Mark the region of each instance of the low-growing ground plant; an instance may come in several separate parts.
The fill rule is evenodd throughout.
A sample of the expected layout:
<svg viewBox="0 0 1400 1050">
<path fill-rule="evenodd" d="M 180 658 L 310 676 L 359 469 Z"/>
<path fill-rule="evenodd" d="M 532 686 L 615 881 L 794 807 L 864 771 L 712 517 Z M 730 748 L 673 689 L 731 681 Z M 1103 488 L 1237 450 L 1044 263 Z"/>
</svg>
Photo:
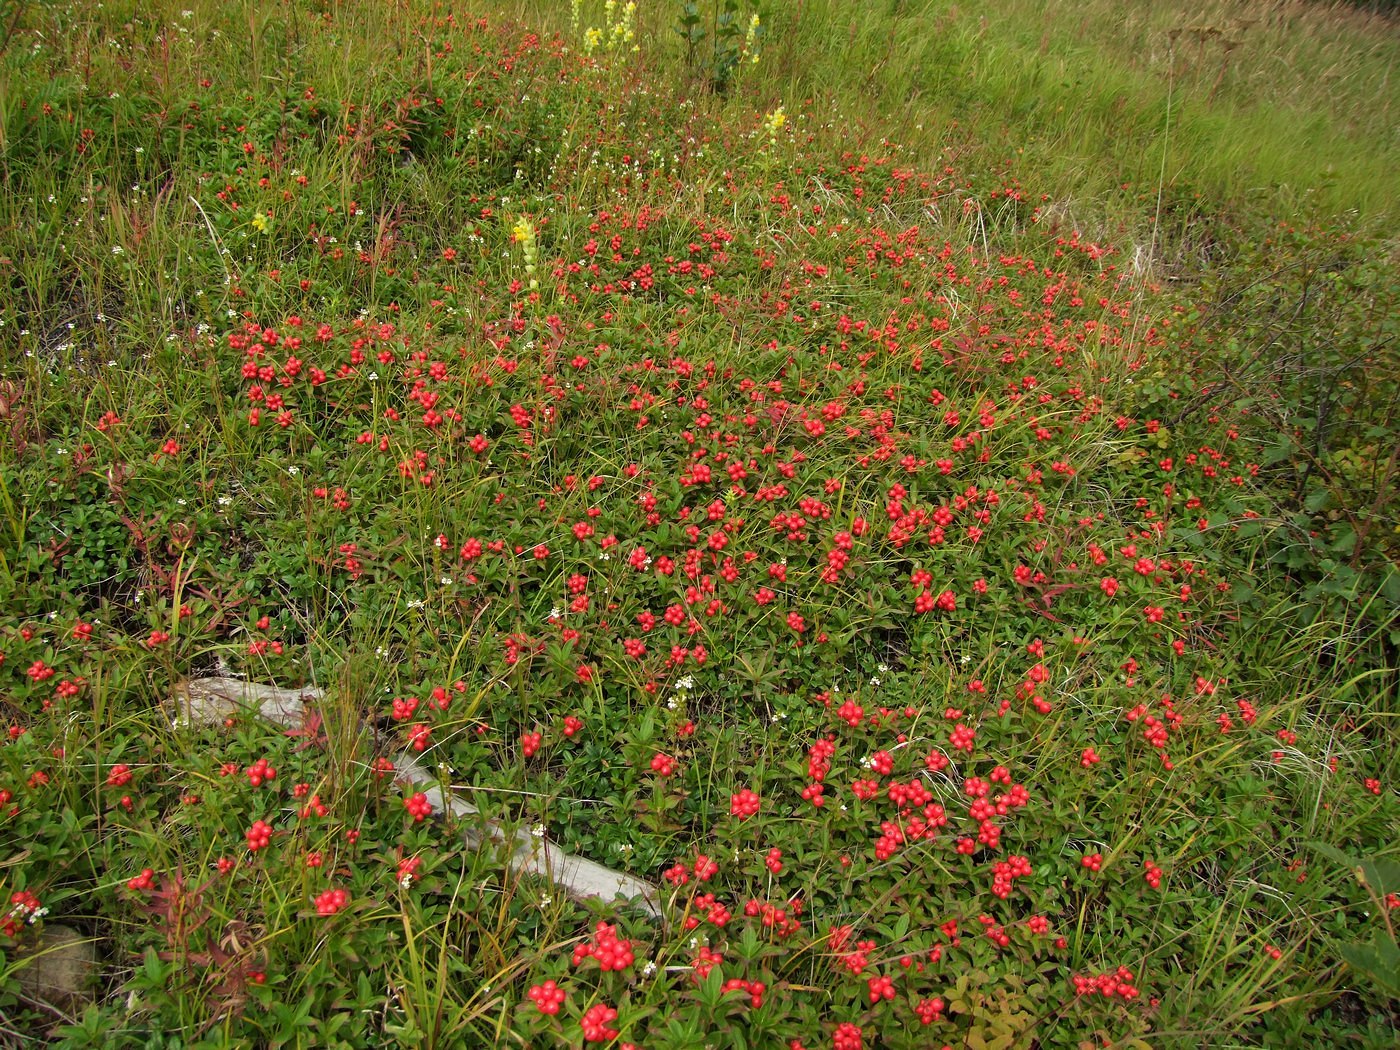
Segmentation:
<svg viewBox="0 0 1400 1050">
<path fill-rule="evenodd" d="M 884 131 L 855 136 L 836 99 L 785 93 L 778 60 L 695 98 L 674 41 L 620 4 L 556 11 L 554 27 L 417 1 L 397 6 L 34 5 L 15 9 L 0 95 L 0 727 L 0 1039 L 16 1046 L 557 1046 L 862 1048 L 1394 1044 L 1397 792 L 1393 248 L 1365 230 L 1271 220 L 1257 247 L 1168 283 L 1159 261 L 1084 231 L 1031 171 L 968 169 Z M 523 835 L 651 884 L 649 900 L 580 898 L 512 857 Z M 203 723 L 175 701 L 187 681 L 212 676 L 286 687 L 305 697 L 289 722 L 242 709 Z M 89 949 L 81 981 L 38 981 L 63 929 Z M 1219 228 L 1254 221 L 1228 202 Z"/>
</svg>

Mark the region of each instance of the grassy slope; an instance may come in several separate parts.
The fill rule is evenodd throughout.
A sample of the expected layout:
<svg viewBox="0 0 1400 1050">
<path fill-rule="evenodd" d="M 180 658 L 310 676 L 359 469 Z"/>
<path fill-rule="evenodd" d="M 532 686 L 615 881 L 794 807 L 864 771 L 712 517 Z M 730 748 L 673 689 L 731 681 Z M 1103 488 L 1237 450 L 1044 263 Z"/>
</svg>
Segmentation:
<svg viewBox="0 0 1400 1050">
<path fill-rule="evenodd" d="M 1247 214 L 1283 210 L 1294 215 L 1355 213 L 1391 226 L 1398 195 L 1393 70 L 1400 55 L 1400 36 L 1390 21 L 1337 6 L 1311 4 L 1007 3 L 983 10 L 942 2 L 841 5 L 816 1 L 796 6 L 791 28 L 775 15 L 775 46 L 789 61 L 785 98 L 821 90 L 873 102 L 905 144 L 949 149 L 971 138 L 982 171 L 1012 161 L 1023 180 L 1094 215 L 1164 194 L 1170 204 L 1194 214 L 1239 208 Z"/>
<path fill-rule="evenodd" d="M 830 1044 L 836 1020 L 856 1020 L 891 1043 L 919 1037 L 911 1000 L 934 991 L 960 1005 L 946 1039 L 1038 1025 L 1052 1042 L 1092 1035 L 1190 1045 L 1226 1038 L 1386 1040 L 1383 1000 L 1338 963 L 1336 944 L 1370 937 L 1361 893 L 1307 849 L 1312 838 L 1378 854 L 1395 819 L 1394 687 L 1378 601 L 1303 601 L 1272 558 L 1308 544 L 1264 476 L 1233 487 L 1210 456 L 1257 461 L 1269 423 L 1201 393 L 1181 372 L 1181 355 L 1233 366 L 1239 345 L 1211 343 L 1120 254 L 1069 235 L 1075 226 L 1148 242 L 1162 196 L 1158 251 L 1183 272 L 1268 236 L 1278 215 L 1382 226 L 1394 216 L 1389 34 L 1357 16 L 1289 4 L 1247 29 L 1217 88 L 1218 38 L 1182 43 L 1169 79 L 1161 6 L 1002 5 L 984 17 L 944 5 L 812 3 L 773 19 L 767 53 L 730 100 L 683 100 L 660 6 L 634 70 L 588 79 L 574 57 L 515 26 L 447 29 L 404 9 L 177 5 L 29 10 L 4 64 L 3 289 L 6 711 L 29 732 L 4 749 L 4 784 L 23 806 L 5 832 L 7 892 L 25 885 L 101 937 L 111 965 L 93 1042 L 180 1028 L 234 1041 L 296 1032 L 295 1004 L 369 1020 L 345 1038 L 554 1033 L 523 997 L 535 979 L 571 983 L 570 1024 L 591 996 L 616 1003 L 645 1046 L 697 1045 L 668 1013 L 722 1044 L 738 1031 Z M 950 457 L 957 488 L 928 469 L 909 501 L 930 507 L 974 486 L 1006 494 L 981 546 L 960 532 L 943 551 L 870 542 L 841 589 L 818 584 L 826 550 L 774 535 L 757 503 L 734 541 L 794 566 L 778 601 L 838 638 L 835 650 L 793 648 L 790 629 L 749 604 L 758 580 L 724 594 L 741 611 L 700 635 L 713 654 L 692 696 L 661 663 L 675 637 L 657 634 L 650 663 L 620 657 L 623 628 L 581 619 L 599 685 L 585 689 L 549 607 L 569 601 L 575 571 L 619 605 L 619 621 L 682 601 L 680 588 L 603 563 L 568 528 L 597 503 L 599 529 L 684 559 L 680 506 L 704 507 L 677 479 L 693 462 L 676 420 L 749 411 L 749 381 L 784 382 L 793 408 L 760 408 L 762 440 L 727 420 L 765 485 L 785 479 L 765 446 L 811 453 L 785 509 L 807 494 L 885 526 L 899 455 Z M 727 864 L 712 888 L 732 902 L 799 891 L 813 911 L 796 942 L 732 935 L 729 966 L 779 990 L 758 1019 L 664 971 L 694 962 L 687 936 L 622 919 L 660 976 L 577 974 L 565 963 L 594 917 L 500 878 L 490 854 L 462 856 L 373 779 L 355 719 L 460 676 L 473 682 L 465 706 L 437 719 L 441 751 L 504 821 L 543 823 L 570 847 L 647 875 L 707 848 Z M 877 811 L 849 797 L 870 751 L 895 745 L 892 727 L 847 726 L 812 695 L 835 685 L 868 707 L 909 705 L 912 742 L 957 753 L 941 716 L 954 702 L 974 712 L 986 748 L 967 772 L 1005 760 L 1037 796 L 1005 841 L 1037 867 L 1007 907 L 987 889 L 991 860 L 931 847 L 890 864 L 870 857 Z M 152 713 L 167 681 L 218 657 L 261 677 L 334 682 L 325 755 L 247 724 L 191 738 Z M 226 853 L 246 863 L 216 891 L 205 921 L 255 926 L 242 967 L 267 970 L 267 986 L 188 958 L 191 943 L 125 879 L 206 867 Z M 1386 288 L 1342 289 L 1275 332 L 1269 254 L 1247 260 L 1256 295 L 1236 302 L 1238 333 L 1384 341 Z M 330 324 L 326 346 L 307 345 L 292 427 L 246 426 L 245 320 L 287 339 Z M 865 1004 L 865 982 L 836 977 L 827 927 L 846 921 L 881 941 L 874 968 L 898 975 L 898 952 L 941 944 L 955 960 L 883 1014 Z M 262 755 L 326 792 L 337 807 L 327 831 L 287 828 L 267 861 L 239 852 L 248 821 L 303 804 L 220 777 Z M 890 410 L 899 454 L 886 464 L 798 432 L 796 416 L 839 401 L 864 424 Z M 627 287 L 635 261 L 601 259 L 608 292 L 565 270 L 610 235 L 658 270 L 690 256 L 714 266 L 708 301 L 669 273 L 648 295 Z M 487 459 L 418 424 L 413 349 L 447 365 L 444 401 L 492 439 Z M 948 320 L 948 360 L 915 369 L 908 346 L 861 362 L 871 328 Z M 842 742 L 830 783 L 857 815 L 798 804 L 808 746 L 830 732 Z M 1141 1002 L 1082 1003 L 1064 994 L 1067 979 L 1123 964 L 1149 989 Z M 1170 771 L 1127 713 L 1164 691 L 1182 700 Z M 450 549 L 470 535 L 529 548 L 547 540 L 562 561 L 484 560 L 479 588 Z M 523 210 L 536 218 L 550 321 L 522 295 L 522 256 L 509 228 Z M 958 596 L 958 616 L 914 618 L 908 573 L 926 565 Z M 1018 692 L 1044 633 L 1054 711 L 1038 719 Z M 1166 518 L 1174 525 L 1151 553 L 1178 565 L 1155 581 L 1119 551 Z M 307 902 L 332 879 L 354 891 L 352 920 L 318 926 Z M 123 817 L 98 771 L 124 759 L 142 772 L 134 813 Z M 987 464 L 949 448 L 984 408 L 998 423 Z M 25 672 L 40 659 L 90 690 L 45 714 L 53 684 Z M 415 851 L 428 859 L 421 893 L 394 895 L 383 875 Z M 771 806 L 754 829 L 729 818 L 729 794 L 751 783 Z M 401 356 L 342 376 L 365 311 L 372 349 Z M 1023 565 L 1056 577 L 1042 608 L 1009 584 Z M 551 640 L 548 652 L 508 665 L 499 642 L 520 633 Z M 1087 565 L 1102 544 L 1127 595 L 1115 605 Z M 1007 954 L 977 933 L 979 913 L 1018 923 Z M 558 389 L 563 346 L 585 355 L 577 397 Z M 790 871 L 776 886 L 750 839 L 783 846 Z M 1190 608 L 1192 618 L 1159 637 L 1142 607 Z M 1032 909 L 1051 915 L 1062 950 L 1019 925 Z M 1039 350 L 1048 323 L 1072 346 L 1067 369 Z M 647 772 L 660 749 L 682 759 L 676 788 Z M 1178 596 L 1182 560 L 1206 566 L 1191 605 Z M 35 768 L 49 771 L 61 804 L 31 804 Z M 547 736 L 541 760 L 522 760 L 517 737 L 540 726 Z M 1169 868 L 1161 897 L 1143 890 L 1143 857 Z M 436 488 L 413 482 L 417 449 L 443 475 Z M 1322 76 L 1285 75 L 1296 55 L 1323 56 Z M 957 424 L 927 408 L 935 386 L 964 414 Z M 542 4 L 527 23 L 567 28 L 567 11 Z M 950 918 L 965 924 L 959 955 L 933 931 Z M 630 397 L 654 398 L 652 430 L 638 430 Z M 569 712 L 588 716 L 582 744 L 555 728 Z M 783 102 L 790 125 L 770 138 L 762 114 Z M 521 402 L 541 432 L 532 445 L 511 418 Z M 1107 878 L 1091 880 L 1079 856 L 1102 849 Z M 644 523 L 636 499 L 651 493 L 668 519 Z M 1037 348 L 1028 364 L 995 360 L 1007 345 Z M 85 616 L 100 621 L 92 646 L 70 632 Z M 1299 254 L 1341 252 L 1333 230 Z M 595 499 L 566 477 L 609 479 Z M 1104 752 L 1105 769 L 1081 768 L 1084 746 Z M 931 778 L 952 811 L 963 788 Z M 338 844 L 350 826 L 365 831 L 359 853 Z M 67 808 L 80 826 L 57 829 L 46 814 Z M 844 343 L 841 374 L 818 348 Z M 336 377 L 311 389 L 310 366 Z"/>
</svg>

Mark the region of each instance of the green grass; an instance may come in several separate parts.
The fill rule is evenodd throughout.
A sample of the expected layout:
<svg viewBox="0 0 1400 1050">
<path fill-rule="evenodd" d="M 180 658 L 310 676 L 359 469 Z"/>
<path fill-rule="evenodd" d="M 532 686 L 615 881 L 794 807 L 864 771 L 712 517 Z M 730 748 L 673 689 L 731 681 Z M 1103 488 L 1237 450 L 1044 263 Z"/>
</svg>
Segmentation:
<svg viewBox="0 0 1400 1050">
<path fill-rule="evenodd" d="M 1390 23 L 1337 5 L 1277 5 L 1246 27 L 1237 4 L 1178 14 L 1157 5 L 796 4 L 764 14 L 757 63 L 689 68 L 671 4 L 647 6 L 627 48 L 621 6 L 532 4 L 466 13 L 431 4 L 23 4 L 0 10 L 0 339 L 0 945 L 0 1043 L 18 1046 L 523 1046 L 760 1047 L 1393 1045 L 1395 1033 L 1397 607 L 1395 178 Z M 318 693 L 306 715 L 281 725 L 246 710 L 190 726 L 171 699 L 182 681 L 217 674 Z M 653 884 L 651 905 L 581 898 L 510 861 L 517 832 Z M 56 926 L 92 943 L 96 962 L 77 995 L 34 984 Z M 477 811 L 420 818 L 434 787 Z M 406 752 L 434 781 L 410 781 L 384 763 Z"/>
<path fill-rule="evenodd" d="M 764 64 L 742 75 L 760 97 L 839 99 L 843 120 L 835 134 L 868 149 L 886 135 L 902 144 L 919 166 L 937 169 L 952 159 L 983 195 L 1011 170 L 1032 195 L 1049 194 L 1052 209 L 1080 228 L 1114 229 L 1147 240 L 1160 197 L 1166 208 L 1155 241 L 1169 263 L 1188 269 L 1218 260 L 1242 233 L 1236 224 L 1280 214 L 1348 219 L 1383 231 L 1392 228 L 1399 193 L 1393 74 L 1399 45 L 1390 19 L 1335 4 L 1311 4 L 1009 3 L 986 7 L 916 0 L 853 5 L 816 0 L 772 13 Z M 667 18 L 664 4 L 655 14 L 659 35 Z"/>
</svg>

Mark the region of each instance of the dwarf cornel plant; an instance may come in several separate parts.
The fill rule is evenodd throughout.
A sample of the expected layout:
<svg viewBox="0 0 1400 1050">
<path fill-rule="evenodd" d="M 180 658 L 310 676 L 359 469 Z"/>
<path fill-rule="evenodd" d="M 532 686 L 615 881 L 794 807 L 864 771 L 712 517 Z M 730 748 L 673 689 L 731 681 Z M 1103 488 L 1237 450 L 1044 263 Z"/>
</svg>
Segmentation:
<svg viewBox="0 0 1400 1050">
<path fill-rule="evenodd" d="M 0 1044 L 18 1046 L 531 1046 L 873 1048 L 1392 1044 L 1397 797 L 1393 253 L 1361 224 L 1221 209 L 1227 256 L 1169 282 L 1148 249 L 1085 232 L 1041 171 L 959 166 L 986 148 L 949 130 L 905 144 L 860 97 L 785 93 L 804 54 L 781 53 L 696 95 L 683 74 L 711 39 L 676 40 L 666 13 L 597 9 L 467 13 L 439 4 L 136 5 L 17 5 L 0 86 Z M 518 842 L 545 843 L 654 886 L 651 901 L 573 899 L 567 882 L 518 869 Z M 303 706 L 279 724 L 247 708 L 201 724 L 172 701 L 185 682 L 210 676 L 296 689 Z M 49 963 L 76 950 L 88 961 L 61 983 Z M 926 27 L 897 3 L 891 32 Z"/>
</svg>

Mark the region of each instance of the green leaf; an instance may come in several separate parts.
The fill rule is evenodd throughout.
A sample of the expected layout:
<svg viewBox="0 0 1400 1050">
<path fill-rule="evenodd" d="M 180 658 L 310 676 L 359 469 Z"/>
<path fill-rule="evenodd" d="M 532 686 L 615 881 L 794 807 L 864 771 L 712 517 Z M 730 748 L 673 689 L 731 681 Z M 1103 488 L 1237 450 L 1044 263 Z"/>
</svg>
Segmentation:
<svg viewBox="0 0 1400 1050">
<path fill-rule="evenodd" d="M 1331 496 L 1329 491 L 1324 488 L 1312 488 L 1303 504 L 1306 510 L 1313 513 L 1320 512 L 1328 506 Z"/>
<path fill-rule="evenodd" d="M 1338 949 L 1343 960 L 1354 969 L 1369 976 L 1391 996 L 1400 996 L 1400 947 L 1392 940 L 1379 938 L 1371 944 L 1358 944 L 1340 945 Z"/>
<path fill-rule="evenodd" d="M 1390 860 L 1365 859 L 1359 865 L 1361 877 L 1372 892 L 1381 897 L 1400 891 L 1400 863 Z"/>
<path fill-rule="evenodd" d="M 1348 869 L 1354 870 L 1359 867 L 1359 862 L 1343 851 L 1329 844 L 1318 841 L 1311 841 L 1306 843 L 1308 847 Z"/>
</svg>

